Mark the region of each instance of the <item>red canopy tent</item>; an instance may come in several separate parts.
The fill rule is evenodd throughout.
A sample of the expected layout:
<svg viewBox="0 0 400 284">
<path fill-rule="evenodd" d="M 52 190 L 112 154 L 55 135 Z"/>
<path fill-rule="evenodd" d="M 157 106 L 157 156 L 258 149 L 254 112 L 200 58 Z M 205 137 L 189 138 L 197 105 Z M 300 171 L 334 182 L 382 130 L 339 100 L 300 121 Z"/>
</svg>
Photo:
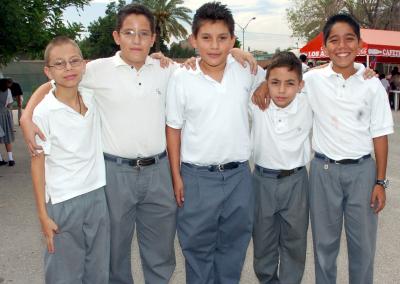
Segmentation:
<svg viewBox="0 0 400 284">
<path fill-rule="evenodd" d="M 366 29 L 361 29 L 362 48 L 356 59 L 359 62 L 366 62 L 368 66 L 378 63 L 389 63 L 400 64 L 400 32 L 393 31 Z M 309 59 L 327 59 L 327 57 L 323 51 L 323 35 L 321 31 L 319 35 L 307 43 L 304 47 L 300 49 L 300 52 L 306 54 Z M 376 66 L 370 66 L 374 68 Z"/>
</svg>

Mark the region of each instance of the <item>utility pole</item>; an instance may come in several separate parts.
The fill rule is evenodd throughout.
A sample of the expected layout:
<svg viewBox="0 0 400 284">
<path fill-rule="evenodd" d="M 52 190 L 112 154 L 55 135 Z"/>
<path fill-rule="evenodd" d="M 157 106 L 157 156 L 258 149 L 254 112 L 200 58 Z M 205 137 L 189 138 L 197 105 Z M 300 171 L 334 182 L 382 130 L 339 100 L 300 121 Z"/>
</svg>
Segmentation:
<svg viewBox="0 0 400 284">
<path fill-rule="evenodd" d="M 242 31 L 242 49 L 243 51 L 245 46 L 244 43 L 244 37 L 245 31 L 247 27 L 251 21 L 256 19 L 256 17 L 252 17 L 243 28 L 240 24 L 236 23 L 241 29 Z"/>
</svg>

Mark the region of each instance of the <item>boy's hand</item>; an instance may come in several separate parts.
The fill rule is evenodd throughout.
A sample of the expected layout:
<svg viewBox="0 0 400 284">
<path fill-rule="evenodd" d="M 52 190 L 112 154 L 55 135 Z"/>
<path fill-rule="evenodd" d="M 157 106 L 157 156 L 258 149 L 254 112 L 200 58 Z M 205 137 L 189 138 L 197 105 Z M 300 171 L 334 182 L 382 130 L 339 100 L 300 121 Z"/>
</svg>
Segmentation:
<svg viewBox="0 0 400 284">
<path fill-rule="evenodd" d="M 50 253 L 54 253 L 55 251 L 53 237 L 54 239 L 54 234 L 57 234 L 58 232 L 58 227 L 56 223 L 50 218 L 47 216 L 40 220 L 42 227 L 43 233 L 46 239 L 47 246 L 49 254 Z"/>
<path fill-rule="evenodd" d="M 21 119 L 20 121 L 20 125 L 22 129 L 25 142 L 26 142 L 28 149 L 31 155 L 34 156 L 38 154 L 37 150 L 42 150 L 42 147 L 36 144 L 35 135 L 38 135 L 41 140 L 45 141 L 46 139 L 44 135 L 34 122 L 33 124 L 32 119 Z"/>
<path fill-rule="evenodd" d="M 377 215 L 385 206 L 386 198 L 386 193 L 384 187 L 380 185 L 375 185 L 371 196 L 371 205 L 370 203 L 371 209 L 372 207 Z"/>
<path fill-rule="evenodd" d="M 369 68 L 366 68 L 363 74 L 363 78 L 366 79 L 370 79 L 375 77 L 379 74 L 376 74 L 374 70 Z"/>
<path fill-rule="evenodd" d="M 254 104 L 258 106 L 261 110 L 265 110 L 269 105 L 270 101 L 270 95 L 269 97 L 268 87 L 266 82 L 263 82 L 256 90 L 253 95 L 251 99 Z"/>
<path fill-rule="evenodd" d="M 246 67 L 248 63 L 250 66 L 251 73 L 255 75 L 256 74 L 257 74 L 258 65 L 257 61 L 251 53 L 240 50 L 242 49 L 237 48 L 233 48 L 230 52 L 231 54 L 235 59 L 237 61 L 244 67 Z"/>
<path fill-rule="evenodd" d="M 196 68 L 196 57 L 192 57 L 188 59 L 185 62 L 180 65 L 180 67 L 185 67 L 187 70 L 192 69 L 192 70 L 196 70 L 197 66 Z"/>
<path fill-rule="evenodd" d="M 160 66 L 163 68 L 167 68 L 169 65 L 174 63 L 175 62 L 171 59 L 165 56 L 164 56 L 162 52 L 156 52 L 158 53 L 153 53 L 149 56 L 152 58 L 160 61 Z"/>
<path fill-rule="evenodd" d="M 182 207 L 184 202 L 184 187 L 182 178 L 180 176 L 174 179 L 173 180 L 173 185 L 175 197 L 178 207 Z"/>
</svg>

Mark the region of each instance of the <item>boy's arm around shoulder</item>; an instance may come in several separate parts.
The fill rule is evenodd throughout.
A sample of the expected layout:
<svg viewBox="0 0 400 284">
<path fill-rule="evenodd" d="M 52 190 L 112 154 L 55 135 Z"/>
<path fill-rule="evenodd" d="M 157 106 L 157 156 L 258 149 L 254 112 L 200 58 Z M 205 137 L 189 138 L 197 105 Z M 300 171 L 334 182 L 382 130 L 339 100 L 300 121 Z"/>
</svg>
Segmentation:
<svg viewBox="0 0 400 284">
<path fill-rule="evenodd" d="M 32 156 L 38 154 L 37 150 L 43 149 L 37 144 L 35 140 L 35 136 L 38 135 L 42 141 L 46 139 L 44 135 L 37 126 L 37 125 L 32 122 L 32 118 L 33 112 L 37 105 L 42 101 L 46 94 L 50 92 L 51 88 L 51 82 L 46 82 L 48 83 L 43 84 L 37 89 L 35 91 L 32 95 L 28 102 L 24 111 L 21 117 L 20 122 L 23 133 L 24 139 L 27 145 L 29 151 Z"/>
</svg>

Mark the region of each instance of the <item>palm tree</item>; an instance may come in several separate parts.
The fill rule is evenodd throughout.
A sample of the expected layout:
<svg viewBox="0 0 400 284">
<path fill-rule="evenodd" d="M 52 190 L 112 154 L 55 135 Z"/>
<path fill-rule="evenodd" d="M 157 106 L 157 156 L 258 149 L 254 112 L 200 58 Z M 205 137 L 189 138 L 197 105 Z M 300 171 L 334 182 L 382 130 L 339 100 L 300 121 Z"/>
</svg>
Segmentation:
<svg viewBox="0 0 400 284">
<path fill-rule="evenodd" d="M 185 2 L 182 0 L 137 0 L 132 2 L 140 3 L 148 7 L 153 13 L 155 17 L 156 43 L 155 48 L 156 51 L 160 51 L 161 41 L 164 40 L 169 42 L 172 36 L 178 39 L 182 39 L 187 37 L 188 33 L 186 29 L 182 25 L 179 21 L 184 22 L 190 25 L 191 23 L 191 16 L 189 15 L 191 11 L 188 7 L 180 6 Z"/>
</svg>

